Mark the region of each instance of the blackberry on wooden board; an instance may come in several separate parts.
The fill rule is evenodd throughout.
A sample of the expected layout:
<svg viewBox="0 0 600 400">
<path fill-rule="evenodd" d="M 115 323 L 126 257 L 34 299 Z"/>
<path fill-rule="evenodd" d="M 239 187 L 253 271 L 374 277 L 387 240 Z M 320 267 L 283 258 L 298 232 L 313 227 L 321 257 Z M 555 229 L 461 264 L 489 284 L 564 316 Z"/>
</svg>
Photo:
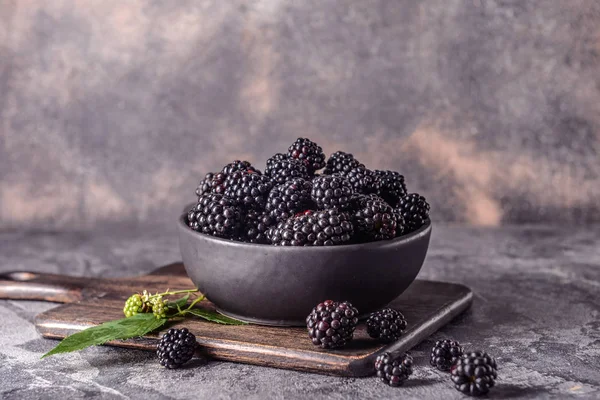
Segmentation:
<svg viewBox="0 0 600 400">
<path fill-rule="evenodd" d="M 312 208 L 313 204 L 311 198 L 312 182 L 300 178 L 295 178 L 283 184 L 275 186 L 271 191 L 267 199 L 266 208 L 272 218 L 279 222 L 287 219 L 302 211 Z"/>
<path fill-rule="evenodd" d="M 312 181 L 312 186 L 311 197 L 319 209 L 338 208 L 343 210 L 351 208 L 350 201 L 353 191 L 351 185 L 345 178 L 340 175 L 321 175 L 316 177 Z"/>
<path fill-rule="evenodd" d="M 395 353 L 385 352 L 377 357 L 375 363 L 375 369 L 378 377 L 382 382 L 394 387 L 401 386 L 409 377 L 413 372 L 413 358 L 407 353 Z"/>
<path fill-rule="evenodd" d="M 187 223 L 190 228 L 199 232 L 213 236 L 227 238 L 233 238 L 238 236 L 243 222 L 243 211 L 241 207 L 237 205 L 232 201 L 218 194 L 205 194 L 200 196 L 198 202 L 187 214 Z"/>
<path fill-rule="evenodd" d="M 309 173 L 313 174 L 316 171 L 324 167 L 326 158 L 321 147 L 307 138 L 299 138 L 289 147 L 287 155 L 291 158 L 300 160 L 305 163 Z"/>
<path fill-rule="evenodd" d="M 475 396 L 486 395 L 494 385 L 497 378 L 497 365 L 495 359 L 484 352 L 480 351 L 464 354 L 457 360 L 455 365 L 451 368 L 451 379 L 454 384 L 456 389 L 468 395 Z"/>
<path fill-rule="evenodd" d="M 366 322 L 368 336 L 379 340 L 384 343 L 388 343 L 399 339 L 407 326 L 407 322 L 403 314 L 396 310 L 389 308 L 387 308 L 371 314 Z"/>
<path fill-rule="evenodd" d="M 172 328 L 165 333 L 158 343 L 156 352 L 161 365 L 167 368 L 172 369 L 178 368 L 190 360 L 194 355 L 197 345 L 196 337 L 187 328 L 177 329 Z"/>
<path fill-rule="evenodd" d="M 365 166 L 357 160 L 354 157 L 351 153 L 347 153 L 342 151 L 337 151 L 330 156 L 326 163 L 326 166 L 323 172 L 324 174 L 329 175 L 336 173 L 346 174 L 355 168 L 362 167 L 364 168 Z"/>
<path fill-rule="evenodd" d="M 358 310 L 347 301 L 339 303 L 331 300 L 327 300 L 315 306 L 306 319 L 308 334 L 314 345 L 319 346 L 325 349 L 333 349 L 342 347 L 352 340 L 354 332 L 358 323 Z"/>
</svg>

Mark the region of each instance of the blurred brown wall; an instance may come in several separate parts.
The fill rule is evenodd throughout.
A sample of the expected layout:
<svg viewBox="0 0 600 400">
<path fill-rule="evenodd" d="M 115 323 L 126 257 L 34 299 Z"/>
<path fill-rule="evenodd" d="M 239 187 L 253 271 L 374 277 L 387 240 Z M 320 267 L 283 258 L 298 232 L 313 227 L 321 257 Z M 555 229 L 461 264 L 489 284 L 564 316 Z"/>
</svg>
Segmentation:
<svg viewBox="0 0 600 400">
<path fill-rule="evenodd" d="M 202 175 L 238 157 L 256 162 L 261 169 L 268 155 L 284 150 L 298 135 L 313 138 L 329 153 L 339 149 L 350 151 L 371 168 L 397 169 L 406 175 L 409 189 L 423 193 L 432 202 L 433 219 L 484 225 L 527 222 L 584 223 L 600 220 L 600 1 L 543 1 L 385 0 L 225 1 L 62 1 L 0 1 L 0 227 L 27 227 L 35 229 L 92 228 L 106 222 L 121 221 L 170 223 L 184 204 L 194 200 L 193 191 Z"/>
</svg>

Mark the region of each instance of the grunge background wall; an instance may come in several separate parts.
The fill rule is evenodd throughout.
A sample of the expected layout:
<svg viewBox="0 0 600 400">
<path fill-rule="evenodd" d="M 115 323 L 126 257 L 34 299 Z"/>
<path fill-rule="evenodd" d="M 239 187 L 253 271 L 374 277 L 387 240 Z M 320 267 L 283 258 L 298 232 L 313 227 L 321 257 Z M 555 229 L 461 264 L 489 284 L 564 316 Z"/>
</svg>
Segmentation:
<svg viewBox="0 0 600 400">
<path fill-rule="evenodd" d="M 406 174 L 409 189 L 421 192 L 431 201 L 434 219 L 480 225 L 529 222 L 584 223 L 600 219 L 600 3 L 593 0 L 550 1 L 376 0 L 351 1 L 313 0 L 294 2 L 279 0 L 247 1 L 90 1 L 58 0 L 46 2 L 10 1 L 0 2 L 0 226 L 40 229 L 91 229 L 110 222 L 171 224 L 183 205 L 194 200 L 194 187 L 203 174 L 237 158 L 261 161 L 288 146 L 297 136 L 307 136 L 320 143 L 328 154 L 343 148 L 371 167 L 396 169 Z"/>
</svg>

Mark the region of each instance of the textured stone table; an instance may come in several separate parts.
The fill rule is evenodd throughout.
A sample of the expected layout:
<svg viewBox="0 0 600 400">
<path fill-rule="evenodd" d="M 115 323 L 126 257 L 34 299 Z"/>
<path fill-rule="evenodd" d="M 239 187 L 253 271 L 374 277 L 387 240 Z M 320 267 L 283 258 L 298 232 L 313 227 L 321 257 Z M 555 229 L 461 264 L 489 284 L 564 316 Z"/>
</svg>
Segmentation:
<svg viewBox="0 0 600 400">
<path fill-rule="evenodd" d="M 33 326 L 34 315 L 55 306 L 49 303 L 17 301 L 0 301 L 0 398 L 78 398 L 82 397 L 119 398 L 330 398 L 407 398 L 456 399 L 464 397 L 452 388 L 447 375 L 428 367 L 428 350 L 435 339 L 453 337 L 471 349 L 485 349 L 497 358 L 500 367 L 498 384 L 490 398 L 576 397 L 581 398 L 599 398 L 600 391 L 600 227 L 575 228 L 555 227 L 512 227 L 489 229 L 436 226 L 428 258 L 420 277 L 464 283 L 475 291 L 475 299 L 472 309 L 415 349 L 415 373 L 404 388 L 389 388 L 373 378 L 355 379 L 323 376 L 230 363 L 197 361 L 191 368 L 174 371 L 162 369 L 150 353 L 106 347 L 40 360 L 40 356 L 57 343 L 40 337 Z M 156 227 L 133 228 L 113 226 L 90 233 L 32 232 L 5 231 L 0 233 L 0 271 L 31 270 L 89 276 L 124 276 L 147 272 L 157 266 L 179 259 L 179 252 L 174 232 Z"/>
</svg>

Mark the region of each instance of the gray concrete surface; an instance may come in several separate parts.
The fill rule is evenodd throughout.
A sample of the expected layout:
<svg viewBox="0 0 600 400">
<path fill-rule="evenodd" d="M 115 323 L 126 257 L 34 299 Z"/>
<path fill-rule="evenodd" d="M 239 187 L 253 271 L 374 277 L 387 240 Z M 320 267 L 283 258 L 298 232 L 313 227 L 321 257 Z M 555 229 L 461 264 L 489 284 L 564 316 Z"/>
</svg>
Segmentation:
<svg viewBox="0 0 600 400">
<path fill-rule="evenodd" d="M 404 388 L 389 388 L 373 378 L 355 379 L 323 376 L 222 362 L 198 361 L 185 370 L 169 371 L 159 366 L 151 353 L 104 347 L 43 360 L 38 359 L 57 342 L 40 338 L 33 325 L 34 316 L 54 305 L 37 302 L 0 301 L 0 399 L 80 398 L 133 399 L 238 398 L 261 399 L 273 398 L 350 399 L 388 398 L 425 399 L 459 399 L 464 397 L 452 388 L 447 375 L 428 367 L 428 350 L 435 339 L 453 337 L 471 349 L 484 349 L 498 358 L 499 379 L 490 399 L 529 398 L 573 398 L 592 399 L 600 397 L 600 227 L 575 228 L 546 226 L 511 226 L 500 228 L 475 228 L 435 224 L 429 256 L 419 277 L 465 283 L 475 291 L 475 299 L 472 309 L 413 350 L 416 362 L 415 372 Z M 148 272 L 157 266 L 180 259 L 174 231 L 151 225 L 139 230 L 120 225 L 90 233 L 0 231 L 0 271 L 31 270 L 90 276 L 126 276 Z"/>
<path fill-rule="evenodd" d="M 99 1 L 56 0 L 44 2 L 0 1 L 0 227 L 91 229 L 107 221 L 171 221 L 182 204 L 192 200 L 194 186 L 206 172 L 217 169 L 235 158 L 246 158 L 262 167 L 268 156 L 284 149 L 298 136 L 309 136 L 321 144 L 329 154 L 339 149 L 353 152 L 370 167 L 397 169 L 406 175 L 409 189 L 421 192 L 432 202 L 434 219 L 493 226 L 513 222 L 583 223 L 600 220 L 600 134 L 600 3 L 596 0 L 549 1 L 545 0 L 303 0 Z"/>
</svg>

